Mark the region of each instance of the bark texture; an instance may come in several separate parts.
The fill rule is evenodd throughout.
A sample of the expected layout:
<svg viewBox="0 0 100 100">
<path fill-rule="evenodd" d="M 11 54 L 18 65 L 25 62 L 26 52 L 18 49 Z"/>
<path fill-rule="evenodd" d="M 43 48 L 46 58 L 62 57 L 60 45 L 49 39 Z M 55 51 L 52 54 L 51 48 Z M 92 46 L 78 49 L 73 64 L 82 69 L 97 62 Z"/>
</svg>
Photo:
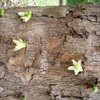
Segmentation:
<svg viewBox="0 0 100 100">
<path fill-rule="evenodd" d="M 24 95 L 27 100 L 100 100 L 100 91 L 94 93 L 92 90 L 93 85 L 97 85 L 100 86 L 100 3 L 97 4 L 86 4 L 78 5 L 63 7 L 37 7 L 17 8 L 13 8 L 5 10 L 5 16 L 0 18 L 0 100 L 20 100 Z M 82 64 L 84 71 L 75 76 L 73 71 L 68 71 L 67 69 L 72 63 L 72 59 L 77 61 L 80 59 L 82 60 Z M 32 18 L 26 23 L 23 23 L 19 17 L 18 17 L 17 13 L 23 11 L 27 11 L 32 9 L 33 14 Z M 19 38 L 23 39 L 27 43 L 27 47 L 18 51 L 14 52 L 13 50 L 15 45 L 12 41 L 13 39 L 17 39 Z"/>
</svg>

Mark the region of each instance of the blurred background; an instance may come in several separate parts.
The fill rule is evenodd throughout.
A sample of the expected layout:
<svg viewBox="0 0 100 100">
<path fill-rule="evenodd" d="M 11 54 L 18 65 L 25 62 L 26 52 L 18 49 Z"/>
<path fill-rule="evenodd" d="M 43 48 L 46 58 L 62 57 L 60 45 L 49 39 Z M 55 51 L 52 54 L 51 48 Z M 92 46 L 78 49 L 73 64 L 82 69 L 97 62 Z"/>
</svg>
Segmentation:
<svg viewBox="0 0 100 100">
<path fill-rule="evenodd" d="M 100 2 L 100 0 L 0 0 L 0 8 L 4 8 L 5 6 L 5 8 L 14 7 L 20 7 L 33 6 L 62 6 L 67 5 L 78 4 L 82 3 L 95 2 Z"/>
</svg>

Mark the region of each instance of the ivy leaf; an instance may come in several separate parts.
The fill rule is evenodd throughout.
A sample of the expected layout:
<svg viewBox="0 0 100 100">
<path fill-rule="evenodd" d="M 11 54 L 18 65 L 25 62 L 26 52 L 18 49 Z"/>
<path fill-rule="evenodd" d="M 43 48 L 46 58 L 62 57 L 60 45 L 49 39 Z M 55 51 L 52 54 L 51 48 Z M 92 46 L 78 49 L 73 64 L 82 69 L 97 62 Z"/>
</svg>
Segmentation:
<svg viewBox="0 0 100 100">
<path fill-rule="evenodd" d="M 81 60 L 80 59 L 77 63 L 75 60 L 72 60 L 73 66 L 69 66 L 68 69 L 69 70 L 73 70 L 75 73 L 75 75 L 78 75 L 78 73 L 83 71 L 81 64 Z"/>
<path fill-rule="evenodd" d="M 16 51 L 26 47 L 26 43 L 21 39 L 16 40 L 14 39 L 13 38 L 13 43 L 17 44 L 16 45 L 14 49 L 14 51 Z"/>
</svg>

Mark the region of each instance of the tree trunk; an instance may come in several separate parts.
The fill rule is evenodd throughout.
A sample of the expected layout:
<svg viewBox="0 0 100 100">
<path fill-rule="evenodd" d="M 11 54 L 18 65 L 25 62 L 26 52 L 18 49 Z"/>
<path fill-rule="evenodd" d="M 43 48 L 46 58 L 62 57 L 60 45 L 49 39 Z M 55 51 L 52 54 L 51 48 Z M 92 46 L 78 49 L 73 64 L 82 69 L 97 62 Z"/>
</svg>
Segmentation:
<svg viewBox="0 0 100 100">
<path fill-rule="evenodd" d="M 93 85 L 100 86 L 100 3 L 96 4 L 86 4 L 63 7 L 36 7 L 16 8 L 12 8 L 5 10 L 5 16 L 0 18 L 0 100 L 20 100 L 24 95 L 27 100 L 100 100 L 100 90 L 95 94 L 92 90 Z M 69 71 L 67 68 L 72 65 L 72 59 L 77 61 L 81 59 L 82 61 L 83 72 L 82 72 L 77 75 L 74 74 L 74 71 Z M 27 47 L 18 51 L 13 51 L 15 45 L 12 41 L 13 39 L 17 39 L 19 38 L 23 39 L 27 43 Z M 33 14 L 31 19 L 26 23 L 22 22 L 20 18 L 18 17 L 17 13 L 23 11 L 27 11 L 31 10 Z"/>
</svg>

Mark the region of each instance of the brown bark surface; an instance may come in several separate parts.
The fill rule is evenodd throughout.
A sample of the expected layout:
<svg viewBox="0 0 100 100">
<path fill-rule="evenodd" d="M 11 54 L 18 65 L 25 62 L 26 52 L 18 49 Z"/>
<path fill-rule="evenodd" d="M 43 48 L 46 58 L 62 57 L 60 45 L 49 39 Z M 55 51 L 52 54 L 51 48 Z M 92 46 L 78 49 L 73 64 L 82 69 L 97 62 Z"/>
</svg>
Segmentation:
<svg viewBox="0 0 100 100">
<path fill-rule="evenodd" d="M 20 100 L 24 96 L 29 100 L 100 100 L 100 90 L 94 93 L 92 90 L 93 85 L 100 86 L 100 3 L 96 4 L 86 4 L 78 5 L 63 7 L 38 7 L 16 8 L 12 8 L 5 10 L 5 16 L 0 18 L 0 100 Z M 77 61 L 80 59 L 82 60 L 82 64 L 84 71 L 76 76 L 73 71 L 68 71 L 67 68 L 72 65 L 72 59 Z M 13 39 L 17 39 L 19 38 L 23 39 L 27 43 L 27 47 L 18 51 L 14 52 L 13 50 L 15 45 L 12 41 Z M 32 9 L 33 14 L 31 19 L 26 23 L 22 22 L 20 18 L 18 17 L 17 13 L 23 11 L 27 11 Z"/>
</svg>

